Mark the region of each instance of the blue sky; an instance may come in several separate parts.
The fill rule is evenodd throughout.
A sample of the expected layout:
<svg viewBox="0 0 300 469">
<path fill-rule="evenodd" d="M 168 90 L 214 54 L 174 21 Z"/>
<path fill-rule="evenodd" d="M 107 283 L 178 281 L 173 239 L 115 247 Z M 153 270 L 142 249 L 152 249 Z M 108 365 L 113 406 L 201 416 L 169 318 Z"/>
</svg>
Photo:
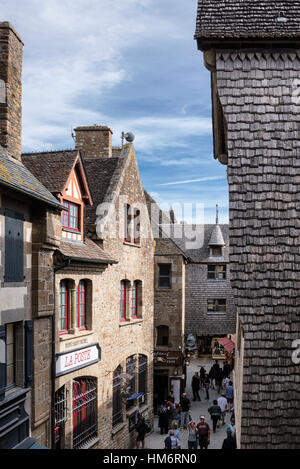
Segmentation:
<svg viewBox="0 0 300 469">
<path fill-rule="evenodd" d="M 114 132 L 113 144 L 119 147 L 121 131 L 131 131 L 136 135 L 135 146 L 144 186 L 159 203 L 177 207 L 184 203 L 204 204 L 205 223 L 213 223 L 215 219 L 215 205 L 219 204 L 220 222 L 228 223 L 228 192 L 225 167 L 213 159 L 210 76 L 204 66 L 202 53 L 198 51 L 194 38 L 197 4 L 197 0 L 52 0 L 1 0 L 1 20 L 11 22 L 21 35 L 24 43 L 23 84 L 23 151 L 73 148 L 71 129 L 80 125 L 109 125 Z M 177 217 L 192 221 L 188 215 L 175 210 Z"/>
</svg>

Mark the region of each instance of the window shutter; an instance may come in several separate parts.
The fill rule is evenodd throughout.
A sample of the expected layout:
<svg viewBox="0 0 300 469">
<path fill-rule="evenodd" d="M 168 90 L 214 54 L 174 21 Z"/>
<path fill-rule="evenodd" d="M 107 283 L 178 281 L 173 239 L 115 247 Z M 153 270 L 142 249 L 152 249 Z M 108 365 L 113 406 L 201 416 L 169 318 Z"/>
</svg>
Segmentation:
<svg viewBox="0 0 300 469">
<path fill-rule="evenodd" d="M 24 282 L 24 241 L 23 237 L 24 227 L 24 219 L 23 215 L 10 210 L 6 210 L 5 215 L 5 282 Z"/>
<path fill-rule="evenodd" d="M 30 387 L 32 386 L 33 378 L 33 321 L 26 321 L 25 324 L 25 385 L 26 387 Z"/>
<path fill-rule="evenodd" d="M 3 397 L 5 393 L 6 381 L 6 327 L 4 326 L 0 326 L 0 401 Z"/>
</svg>

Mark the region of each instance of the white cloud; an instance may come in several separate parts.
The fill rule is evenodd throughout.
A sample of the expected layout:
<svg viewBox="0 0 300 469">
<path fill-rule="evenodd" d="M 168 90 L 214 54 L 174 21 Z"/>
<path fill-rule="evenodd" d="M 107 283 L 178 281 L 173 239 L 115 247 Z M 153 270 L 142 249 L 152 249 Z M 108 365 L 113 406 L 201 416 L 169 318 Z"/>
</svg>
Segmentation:
<svg viewBox="0 0 300 469">
<path fill-rule="evenodd" d="M 195 179 L 179 181 L 172 182 L 159 184 L 161 186 L 165 186 L 178 185 L 191 183 L 198 182 L 206 182 L 208 181 L 221 180 L 226 178 L 223 176 L 213 176 L 211 177 L 204 177 Z"/>
</svg>

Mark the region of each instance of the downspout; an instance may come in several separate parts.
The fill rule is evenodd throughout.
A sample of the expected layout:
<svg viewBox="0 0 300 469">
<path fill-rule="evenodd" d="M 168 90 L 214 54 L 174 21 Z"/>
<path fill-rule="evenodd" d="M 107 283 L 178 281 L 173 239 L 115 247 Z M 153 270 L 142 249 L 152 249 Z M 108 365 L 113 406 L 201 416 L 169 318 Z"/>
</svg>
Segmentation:
<svg viewBox="0 0 300 469">
<path fill-rule="evenodd" d="M 52 316 L 52 341 L 51 348 L 52 352 L 51 375 L 51 435 L 51 448 L 54 449 L 55 439 L 55 434 L 54 430 L 55 426 L 55 391 L 56 369 L 56 364 L 55 357 L 56 353 L 55 347 L 56 343 L 55 339 L 56 333 L 55 335 L 56 329 L 56 273 L 61 270 L 70 265 L 71 260 L 67 259 L 63 264 L 58 267 L 54 267 L 53 285 L 54 303 L 54 312 Z"/>
</svg>

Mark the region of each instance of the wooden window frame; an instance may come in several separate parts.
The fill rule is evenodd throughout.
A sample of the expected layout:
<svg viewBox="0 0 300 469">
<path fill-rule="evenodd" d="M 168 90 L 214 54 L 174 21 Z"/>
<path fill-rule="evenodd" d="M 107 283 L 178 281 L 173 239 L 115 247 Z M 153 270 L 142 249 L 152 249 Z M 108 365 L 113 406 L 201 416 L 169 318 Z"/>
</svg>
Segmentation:
<svg viewBox="0 0 300 469">
<path fill-rule="evenodd" d="M 126 316 L 127 310 L 127 286 L 126 281 L 122 280 L 120 284 L 120 322 L 125 322 L 127 318 Z"/>
<path fill-rule="evenodd" d="M 67 208 L 68 210 L 69 211 L 63 210 L 62 213 L 62 226 L 63 230 L 68 231 L 75 233 L 81 233 L 81 205 L 64 199 L 63 202 L 63 206 Z M 75 216 L 71 215 L 71 207 L 75 207 L 77 211 L 77 215 Z M 76 228 L 74 228 L 71 224 L 71 219 L 77 220 L 76 221 Z M 64 224 L 66 213 L 68 217 L 68 223 L 66 226 L 65 222 Z"/>
<path fill-rule="evenodd" d="M 87 291 L 87 286 L 85 281 L 81 280 L 78 285 L 77 290 L 77 325 L 78 329 L 82 331 L 87 329 L 87 295 L 86 297 Z M 82 299 L 82 294 L 83 296 L 83 302 Z M 82 307 L 83 309 L 83 314 L 82 311 Z"/>
<path fill-rule="evenodd" d="M 224 298 L 220 298 L 222 299 L 208 299 L 207 302 L 207 310 L 208 314 L 226 314 L 227 310 L 227 300 Z M 210 302 L 214 302 L 214 309 L 212 310 L 211 311 L 208 307 L 208 303 Z M 225 310 L 221 310 L 220 307 L 224 307 L 225 305 Z M 224 302 L 223 306 L 222 304 L 221 306 L 220 302 Z"/>
<path fill-rule="evenodd" d="M 59 317 L 59 335 L 65 335 L 69 333 L 69 291 L 68 284 L 66 280 L 62 280 L 60 284 L 60 296 Z M 62 328 L 63 320 L 65 323 L 66 328 L 64 329 Z M 62 314 L 63 310 L 63 306 L 65 309 L 64 315 Z M 62 302 L 63 298 L 66 301 Z M 63 290 L 63 287 L 65 287 L 65 290 Z"/>
<path fill-rule="evenodd" d="M 227 265 L 223 264 L 221 265 L 215 264 L 210 264 L 212 265 L 208 265 L 207 276 L 208 280 L 212 280 L 223 281 L 227 279 Z M 223 278 L 220 278 L 221 273 L 223 276 Z M 215 268 L 213 270 L 209 270 L 213 267 Z M 220 268 L 223 268 L 223 270 L 220 270 Z"/>
<path fill-rule="evenodd" d="M 138 282 L 136 281 L 134 281 L 131 288 L 131 296 L 130 315 L 131 319 L 137 319 L 138 317 L 138 299 L 139 295 L 138 294 Z"/>
</svg>

